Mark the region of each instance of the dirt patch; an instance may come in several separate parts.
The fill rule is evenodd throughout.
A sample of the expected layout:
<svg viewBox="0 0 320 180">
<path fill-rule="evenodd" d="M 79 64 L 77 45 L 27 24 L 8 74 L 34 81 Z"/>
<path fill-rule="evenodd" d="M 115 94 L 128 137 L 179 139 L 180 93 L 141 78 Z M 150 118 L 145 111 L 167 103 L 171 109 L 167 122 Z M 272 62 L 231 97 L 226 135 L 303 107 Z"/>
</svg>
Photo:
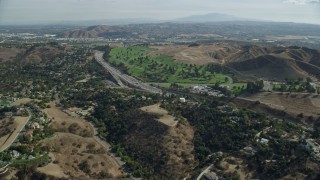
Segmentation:
<svg viewBox="0 0 320 180">
<path fill-rule="evenodd" d="M 49 156 L 51 159 L 53 161 L 46 166 L 37 168 L 37 171 L 44 174 L 48 174 L 47 175 L 59 178 L 66 178 L 70 177 L 68 176 L 64 173 L 62 168 L 57 164 L 51 163 L 56 161 L 54 154 L 50 153 L 49 152 Z"/>
<path fill-rule="evenodd" d="M 27 98 L 21 98 L 23 99 L 19 99 L 12 103 L 11 106 L 20 106 L 28 103 L 34 101 L 33 99 Z"/>
<path fill-rule="evenodd" d="M 124 174 L 121 167 L 114 157 L 109 154 L 106 148 L 99 142 L 98 142 L 94 136 L 94 128 L 86 121 L 78 117 L 73 117 L 69 115 L 62 110 L 55 106 L 55 102 L 51 102 L 49 108 L 43 110 L 52 120 L 50 126 L 60 132 L 56 132 L 53 137 L 41 141 L 40 144 L 50 149 L 54 158 L 53 162 L 42 168 L 38 169 L 39 172 L 57 177 L 64 177 L 66 176 L 78 179 L 116 178 L 122 177 Z"/>
<path fill-rule="evenodd" d="M 92 126 L 90 126 L 90 124 L 84 120 L 82 118 L 69 116 L 69 115 L 57 107 L 56 108 L 55 102 L 51 102 L 50 104 L 50 108 L 44 109 L 43 112 L 47 114 L 49 118 L 53 119 L 52 120 L 52 124 L 51 122 L 50 126 L 57 131 L 62 132 L 67 132 L 85 137 L 92 137 L 94 134 L 94 130 Z"/>
<path fill-rule="evenodd" d="M 224 158 L 220 163 L 220 168 L 221 166 L 224 170 L 224 173 L 237 173 L 239 175 L 239 179 L 243 180 L 247 179 L 251 179 L 253 174 L 247 171 L 245 167 L 246 166 L 243 161 L 242 159 L 236 158 L 231 156 L 231 157 Z"/>
<path fill-rule="evenodd" d="M 139 111 L 132 114 L 128 120 L 132 124 L 130 129 L 124 138 L 123 142 L 125 147 L 130 150 L 130 156 L 134 157 L 136 161 L 142 165 L 151 169 L 157 177 L 158 175 L 160 179 L 182 179 L 188 175 L 196 165 L 196 161 L 194 157 L 194 147 L 193 143 L 194 131 L 187 121 L 180 121 L 174 128 L 154 120 L 155 116 Z"/>
<path fill-rule="evenodd" d="M 25 50 L 26 49 L 10 48 L 0 48 L 0 63 L 2 62 L 11 61 L 15 59 L 18 54 L 24 52 Z"/>
<path fill-rule="evenodd" d="M 48 147 L 53 151 L 52 154 L 54 158 L 53 162 L 39 170 L 49 175 L 66 175 L 75 178 L 109 178 L 121 177 L 123 173 L 120 166 L 118 164 L 106 151 L 94 138 L 86 138 L 76 135 L 68 133 L 56 133 L 53 138 L 46 139 L 40 142 L 42 146 Z M 51 167 L 57 168 L 57 172 L 51 170 L 48 174 L 45 170 Z"/>
<path fill-rule="evenodd" d="M 264 93 L 259 93 L 243 96 L 246 98 L 255 101 L 260 101 L 260 102 L 270 106 L 271 107 L 276 109 L 283 110 L 295 116 L 301 113 L 302 113 L 306 116 L 312 116 L 316 117 L 320 115 L 320 110 L 319 112 L 320 104 L 320 96 L 316 95 L 304 94 L 294 93 L 288 94 L 290 93 L 276 93 L 262 92 Z"/>
<path fill-rule="evenodd" d="M 167 150 L 169 155 L 169 159 L 166 166 L 168 172 L 173 171 L 177 174 L 176 177 L 180 177 L 178 175 L 186 177 L 196 165 L 196 161 L 194 155 L 194 146 L 193 142 L 194 134 L 194 130 L 187 122 L 183 122 L 178 124 L 177 127 L 171 128 L 169 129 L 168 133 L 164 138 L 164 146 Z"/>
<path fill-rule="evenodd" d="M 90 153 L 94 154 L 95 153 L 102 154 L 107 153 L 105 149 L 92 137 L 85 138 L 74 134 L 68 133 L 55 133 L 54 137 L 47 139 L 40 143 L 51 148 L 54 152 L 61 153 L 75 154 L 80 153 Z"/>
<path fill-rule="evenodd" d="M 145 112 L 155 114 L 159 116 L 159 119 L 156 119 L 160 122 L 168 126 L 173 127 L 177 125 L 177 122 L 174 117 L 168 114 L 168 111 L 160 107 L 160 104 L 155 104 L 150 106 L 142 107 L 141 110 Z"/>
<path fill-rule="evenodd" d="M 177 62 L 189 64 L 195 64 L 200 65 L 212 63 L 217 63 L 222 64 L 233 55 L 239 51 L 238 49 L 229 45 L 221 44 L 217 45 L 202 45 L 193 47 L 183 46 L 154 46 L 153 48 L 158 49 L 150 54 L 153 55 L 160 55 L 173 57 Z"/>
</svg>

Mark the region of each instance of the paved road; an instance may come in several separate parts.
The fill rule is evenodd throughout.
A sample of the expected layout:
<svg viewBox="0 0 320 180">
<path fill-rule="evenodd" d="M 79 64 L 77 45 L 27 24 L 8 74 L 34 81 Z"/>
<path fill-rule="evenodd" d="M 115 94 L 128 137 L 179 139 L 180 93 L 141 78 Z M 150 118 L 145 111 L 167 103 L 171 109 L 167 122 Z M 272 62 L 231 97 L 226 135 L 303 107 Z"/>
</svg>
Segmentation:
<svg viewBox="0 0 320 180">
<path fill-rule="evenodd" d="M 2 152 L 8 149 L 16 140 L 22 132 L 22 131 L 25 127 L 25 126 L 30 120 L 32 116 L 32 113 L 30 109 L 26 108 L 27 112 L 28 110 L 29 115 L 28 119 L 21 127 L 21 129 L 17 131 L 18 132 L 12 135 L 15 136 L 12 141 L 13 142 L 11 142 L 6 146 L 8 147 L 2 147 L 0 148 L 0 152 Z"/>
<path fill-rule="evenodd" d="M 101 145 L 106 149 L 110 156 L 111 156 L 115 159 L 119 166 L 123 166 L 125 163 L 126 162 L 122 161 L 120 157 L 116 157 L 115 154 L 114 154 L 110 152 L 111 150 L 111 145 L 105 141 L 101 139 L 100 138 L 98 134 L 97 129 L 91 122 L 87 121 L 94 130 L 94 139 Z"/>
<path fill-rule="evenodd" d="M 113 67 L 103 59 L 103 55 L 104 53 L 100 51 L 95 51 L 95 58 L 97 62 L 110 72 L 112 76 L 113 76 L 120 86 L 125 87 L 125 86 L 122 82 L 122 81 L 128 84 L 133 87 L 146 91 L 152 93 L 162 94 L 162 90 L 155 87 L 153 87 L 146 83 L 144 83 L 138 80 L 133 77 L 123 73 Z"/>
<path fill-rule="evenodd" d="M 199 176 L 198 176 L 196 180 L 200 180 L 204 174 L 208 173 L 210 169 L 211 169 L 213 165 L 208 166 L 205 170 L 203 170 Z"/>
</svg>

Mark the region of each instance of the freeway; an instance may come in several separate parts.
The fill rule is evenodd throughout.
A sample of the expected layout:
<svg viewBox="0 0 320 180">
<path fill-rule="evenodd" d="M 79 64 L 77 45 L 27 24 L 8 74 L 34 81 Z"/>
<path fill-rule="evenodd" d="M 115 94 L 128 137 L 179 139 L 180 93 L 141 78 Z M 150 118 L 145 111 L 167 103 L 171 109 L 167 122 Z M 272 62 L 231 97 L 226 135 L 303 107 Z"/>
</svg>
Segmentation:
<svg viewBox="0 0 320 180">
<path fill-rule="evenodd" d="M 146 83 L 140 81 L 133 77 L 123 73 L 118 70 L 110 65 L 110 64 L 103 59 L 103 55 L 104 53 L 100 51 L 95 51 L 95 57 L 96 61 L 111 73 L 111 74 L 121 87 L 125 87 L 125 85 L 121 82 L 124 82 L 133 87 L 143 90 L 147 92 L 153 93 L 162 94 L 162 90 L 155 87 L 153 87 Z"/>
<path fill-rule="evenodd" d="M 0 148 L 0 152 L 2 152 L 6 150 L 15 142 L 18 137 L 22 132 L 22 131 L 25 127 L 25 126 L 30 120 L 32 116 L 32 113 L 30 109 L 26 108 L 27 112 L 28 110 L 29 115 L 28 119 L 22 124 L 20 129 L 14 131 L 12 135 L 13 136 L 15 137 L 11 138 L 10 136 L 9 140 L 10 138 L 11 142 L 7 142 L 1 147 Z"/>
</svg>

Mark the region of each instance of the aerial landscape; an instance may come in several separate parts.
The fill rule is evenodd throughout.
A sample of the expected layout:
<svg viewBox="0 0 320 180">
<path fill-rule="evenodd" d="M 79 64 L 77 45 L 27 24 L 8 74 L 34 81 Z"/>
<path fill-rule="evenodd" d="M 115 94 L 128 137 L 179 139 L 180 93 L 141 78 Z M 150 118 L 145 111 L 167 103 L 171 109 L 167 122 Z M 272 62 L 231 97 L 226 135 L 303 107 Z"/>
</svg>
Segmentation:
<svg viewBox="0 0 320 180">
<path fill-rule="evenodd" d="M 104 4 L 102 0 L 95 0 L 85 16 L 81 10 L 88 8 L 88 1 L 82 0 L 65 3 L 61 1 L 42 3 L 37 0 L 32 0 L 35 6 L 19 5 L 17 0 L 0 2 L 0 180 L 75 180 L 108 179 L 193 180 L 300 179 L 320 179 L 320 40 L 319 1 L 297 0 L 282 1 L 279 6 L 288 10 L 265 15 L 262 9 L 253 16 L 245 11 L 246 7 L 275 8 L 261 3 L 239 4 L 231 0 L 226 4 L 219 2 L 214 6 L 206 0 L 199 0 L 211 7 L 221 7 L 221 11 L 214 12 L 192 2 L 177 6 L 179 0 L 171 3 L 178 9 L 154 2 L 136 1 L 146 5 L 126 5 L 128 0 L 115 1 Z M 102 5 L 115 15 L 111 17 L 101 16 Z M 234 14 L 226 8 L 233 6 L 244 10 Z M 146 7 L 152 8 L 140 16 L 133 16 Z M 272 0 L 270 4 L 276 4 L 280 0 Z M 171 17 L 164 14 L 175 12 Z M 294 16 L 298 9 L 302 10 Z M 55 16 L 49 13 L 60 14 Z M 302 17 L 303 12 L 308 12 Z"/>
</svg>

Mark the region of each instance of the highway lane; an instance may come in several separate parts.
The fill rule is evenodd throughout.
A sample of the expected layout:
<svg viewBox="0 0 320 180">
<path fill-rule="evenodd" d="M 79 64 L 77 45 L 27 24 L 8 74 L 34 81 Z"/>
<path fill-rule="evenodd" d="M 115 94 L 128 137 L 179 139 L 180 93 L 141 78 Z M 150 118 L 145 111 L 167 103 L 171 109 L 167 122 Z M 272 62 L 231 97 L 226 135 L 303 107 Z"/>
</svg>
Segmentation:
<svg viewBox="0 0 320 180">
<path fill-rule="evenodd" d="M 162 90 L 155 87 L 151 86 L 148 84 L 140 81 L 133 77 L 123 73 L 113 67 L 103 59 L 103 55 L 104 53 L 100 51 L 95 51 L 95 57 L 96 61 L 106 69 L 108 70 L 118 83 L 121 87 L 127 87 L 121 82 L 124 82 L 131 86 L 148 92 L 153 93 L 162 94 Z"/>
</svg>

